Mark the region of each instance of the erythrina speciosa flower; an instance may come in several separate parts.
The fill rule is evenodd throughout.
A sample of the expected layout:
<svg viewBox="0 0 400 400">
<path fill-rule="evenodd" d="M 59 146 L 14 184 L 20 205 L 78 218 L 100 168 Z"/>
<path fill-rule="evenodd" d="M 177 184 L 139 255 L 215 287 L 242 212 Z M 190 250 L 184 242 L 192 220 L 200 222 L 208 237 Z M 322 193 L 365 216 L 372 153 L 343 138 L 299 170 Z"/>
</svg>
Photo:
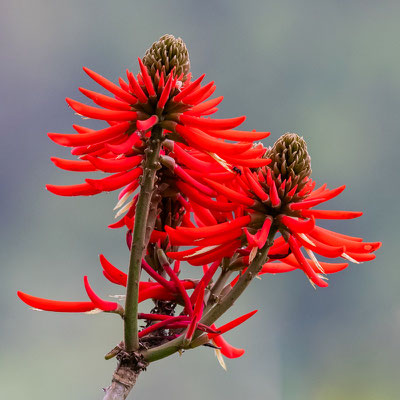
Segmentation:
<svg viewBox="0 0 400 400">
<path fill-rule="evenodd" d="M 269 166 L 256 169 L 243 167 L 236 178 L 240 185 L 233 188 L 231 182 L 223 184 L 207 179 L 207 183 L 219 194 L 242 208 L 244 215 L 222 224 L 204 226 L 200 228 L 169 228 L 168 232 L 173 243 L 186 236 L 186 244 L 197 244 L 197 247 L 184 251 L 167 253 L 174 259 L 185 260 L 196 265 L 199 258 L 213 253 L 222 248 L 228 249 L 231 243 L 230 256 L 234 254 L 234 242 L 238 248 L 237 255 L 248 255 L 240 259 L 244 266 L 251 261 L 257 249 L 263 248 L 266 243 L 271 227 L 275 226 L 280 235 L 275 240 L 268 254 L 270 262 L 265 265 L 261 273 L 285 272 L 298 268 L 304 271 L 312 284 L 323 287 L 328 286 L 322 274 L 336 272 L 346 267 L 347 263 L 334 263 L 318 262 L 315 253 L 328 258 L 340 257 L 356 263 L 375 259 L 373 252 L 381 246 L 380 242 L 365 242 L 360 238 L 345 235 L 322 228 L 315 224 L 315 219 L 351 219 L 361 216 L 362 212 L 327 210 L 314 210 L 313 207 L 326 202 L 340 194 L 344 190 L 345 186 L 330 190 L 324 185 L 315 190 L 315 182 L 310 178 L 311 170 L 311 161 L 304 139 L 293 133 L 286 133 L 266 152 L 266 156 L 272 160 Z M 232 264 L 237 266 L 238 262 L 232 258 Z M 309 258 L 302 253 L 301 248 L 305 250 Z M 281 259 L 279 263 L 271 263 L 277 259 Z"/>
<path fill-rule="evenodd" d="M 116 218 L 120 218 L 108 228 L 126 228 L 126 238 L 130 254 L 127 272 L 114 266 L 104 255 L 100 255 L 101 272 L 108 281 L 124 290 L 124 294 L 111 297 L 125 299 L 125 305 L 99 297 L 91 287 L 87 275 L 83 278 L 87 299 L 83 301 L 52 300 L 18 292 L 19 298 L 33 308 L 46 311 L 84 313 L 106 312 L 121 315 L 124 326 L 124 340 L 106 355 L 106 360 L 116 356 L 118 364 L 110 386 L 106 388 L 104 400 L 125 400 L 138 376 L 150 363 L 179 352 L 204 345 L 213 348 L 221 365 L 225 367 L 223 357 L 236 358 L 244 355 L 244 350 L 231 345 L 221 336 L 254 315 L 257 309 L 221 326 L 217 321 L 229 309 L 257 275 L 302 270 L 314 286 L 327 286 L 324 275 L 345 269 L 348 263 L 319 261 L 315 254 L 328 258 L 359 262 L 371 260 L 380 244 L 331 231 L 316 225 L 317 219 L 349 219 L 359 217 L 360 212 L 313 209 L 342 193 L 345 186 L 330 190 L 325 184 L 317 189 L 311 177 L 311 161 L 305 141 L 296 134 L 286 133 L 270 149 L 257 141 L 268 137 L 268 132 L 235 130 L 246 118 L 215 119 L 208 117 L 217 111 L 223 97 L 211 98 L 215 90 L 214 82 L 203 85 L 204 75 L 192 80 L 188 50 L 183 41 L 167 34 L 152 45 L 139 61 L 139 73 L 126 71 L 127 81 L 119 77 L 118 85 L 89 69 L 83 69 L 95 82 L 110 93 L 105 94 L 83 88 L 79 89 L 95 106 L 85 104 L 68 98 L 67 103 L 82 118 L 104 121 L 108 125 L 100 130 L 74 125 L 76 134 L 48 133 L 50 139 L 62 146 L 71 147 L 74 160 L 52 157 L 52 162 L 61 169 L 82 172 L 103 172 L 111 175 L 98 179 L 87 178 L 84 183 L 67 186 L 46 185 L 49 191 L 60 196 L 85 196 L 119 190 Z M 188 276 L 192 269 L 183 270 L 182 260 L 201 269 L 192 280 Z M 145 313 L 138 310 L 142 302 L 154 303 Z"/>
<path fill-rule="evenodd" d="M 233 130 L 245 120 L 244 116 L 228 119 L 218 119 L 204 118 L 218 111 L 217 105 L 223 100 L 222 96 L 207 101 L 215 90 L 214 81 L 202 86 L 205 74 L 192 82 L 189 70 L 190 66 L 187 49 L 182 40 L 167 34 L 152 45 L 142 60 L 138 58 L 140 71 L 137 75 L 127 70 L 127 82 L 120 78 L 118 86 L 90 69 L 84 68 L 85 72 L 97 83 L 109 92 L 111 96 L 80 88 L 83 94 L 101 108 L 92 106 L 67 98 L 67 103 L 78 114 L 85 118 L 107 121 L 109 127 L 97 130 L 75 125 L 76 134 L 48 133 L 50 139 L 59 145 L 72 147 L 71 154 L 79 157 L 79 160 L 69 160 L 53 157 L 52 161 L 58 167 L 65 170 L 88 172 L 93 170 L 113 174 L 103 179 L 86 179 L 85 183 L 67 186 L 47 185 L 47 189 L 55 194 L 65 196 L 92 195 L 125 187 L 122 195 L 135 190 L 142 172 L 141 164 L 145 156 L 151 129 L 158 127 L 163 131 L 162 139 L 169 139 L 169 146 L 164 153 L 174 152 L 176 158 L 183 159 L 183 164 L 192 163 L 202 164 L 195 154 L 181 155 L 190 148 L 216 160 L 228 168 L 229 162 L 235 160 L 235 164 L 251 166 L 267 165 L 268 161 L 256 159 L 259 153 L 252 151 L 252 142 L 267 137 L 269 132 L 250 132 Z"/>
</svg>

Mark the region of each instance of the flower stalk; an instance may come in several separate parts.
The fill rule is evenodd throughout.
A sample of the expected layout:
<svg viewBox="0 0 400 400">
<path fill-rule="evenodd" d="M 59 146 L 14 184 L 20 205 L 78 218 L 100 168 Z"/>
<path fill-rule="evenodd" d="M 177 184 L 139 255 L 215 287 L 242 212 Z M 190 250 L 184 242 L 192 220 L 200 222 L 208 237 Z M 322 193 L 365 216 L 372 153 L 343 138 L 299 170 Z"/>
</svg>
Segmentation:
<svg viewBox="0 0 400 400">
<path fill-rule="evenodd" d="M 156 172 L 160 167 L 159 162 L 160 152 L 162 141 L 162 128 L 155 124 L 152 130 L 148 148 L 146 150 L 146 157 L 143 167 L 143 173 L 140 187 L 140 191 L 136 208 L 136 215 L 133 232 L 132 239 L 127 286 L 125 308 L 124 331 L 125 349 L 128 353 L 139 349 L 138 327 L 138 308 L 139 286 L 142 260 L 145 249 L 147 245 L 146 240 L 146 232 L 148 229 L 148 219 L 151 202 L 155 189 Z"/>
<path fill-rule="evenodd" d="M 201 320 L 202 324 L 211 325 L 231 307 L 261 270 L 263 266 L 268 260 L 268 253 L 274 242 L 274 238 L 277 231 L 277 226 L 272 225 L 265 244 L 257 253 L 255 257 L 246 270 L 241 276 L 238 281 L 229 292 L 206 313 Z"/>
</svg>

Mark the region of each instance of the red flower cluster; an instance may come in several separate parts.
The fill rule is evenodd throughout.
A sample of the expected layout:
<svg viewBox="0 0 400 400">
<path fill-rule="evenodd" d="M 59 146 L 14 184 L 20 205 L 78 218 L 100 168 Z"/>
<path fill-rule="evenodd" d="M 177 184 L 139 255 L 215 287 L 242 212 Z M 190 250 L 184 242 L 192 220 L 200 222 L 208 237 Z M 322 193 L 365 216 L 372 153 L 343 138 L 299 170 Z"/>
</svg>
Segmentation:
<svg viewBox="0 0 400 400">
<path fill-rule="evenodd" d="M 171 258 L 186 261 L 193 265 L 200 265 L 222 256 L 232 257 L 232 264 L 236 266 L 239 260 L 245 268 L 252 259 L 252 250 L 260 249 L 265 245 L 272 225 L 276 226 L 281 235 L 275 239 L 268 253 L 270 261 L 263 268 L 261 273 L 287 272 L 297 268 L 303 270 L 313 284 L 323 287 L 329 286 L 321 275 L 337 272 L 347 267 L 348 263 L 335 263 L 319 262 L 313 253 L 329 258 L 341 258 L 357 263 L 374 259 L 373 252 L 381 246 L 379 242 L 365 243 L 361 238 L 353 237 L 335 232 L 316 226 L 315 219 L 349 219 L 361 216 L 361 212 L 326 210 L 312 210 L 313 207 L 328 201 L 338 195 L 344 190 L 344 186 L 331 190 L 327 189 L 326 184 L 315 190 L 315 183 L 309 176 L 311 169 L 307 166 L 301 166 L 300 174 L 296 175 L 295 171 L 303 160 L 295 160 L 295 152 L 290 146 L 301 146 L 300 150 L 306 153 L 306 143 L 295 134 L 285 134 L 268 153 L 272 158 L 271 166 L 252 170 L 246 167 L 241 168 L 235 180 L 221 183 L 205 178 L 210 187 L 215 190 L 217 195 L 230 201 L 232 209 L 240 207 L 236 214 L 243 215 L 232 220 L 232 215 L 226 215 L 227 222 L 220 224 L 209 224 L 200 228 L 167 228 L 171 242 L 175 245 L 196 245 L 196 247 L 184 251 L 167 253 Z M 284 155 L 287 148 L 293 160 L 274 160 Z M 206 208 L 211 200 L 211 196 L 200 203 Z M 302 246 L 310 258 L 306 258 L 301 251 Z M 277 263 L 271 261 L 282 259 Z"/>
<path fill-rule="evenodd" d="M 50 139 L 59 145 L 72 147 L 71 155 L 79 156 L 80 160 L 69 160 L 52 157 L 54 164 L 61 169 L 80 172 L 97 171 L 114 174 L 102 179 L 86 179 L 85 183 L 68 186 L 47 185 L 47 189 L 55 194 L 65 196 L 92 195 L 107 191 L 113 191 L 126 186 L 125 193 L 134 191 L 138 186 L 138 179 L 142 173 L 140 166 L 144 156 L 151 128 L 158 126 L 162 129 L 166 138 L 179 141 L 181 144 L 170 144 L 171 151 L 175 151 L 176 159 L 184 158 L 186 163 L 196 163 L 196 154 L 181 156 L 189 148 L 202 153 L 212 153 L 214 158 L 234 161 L 236 164 L 254 166 L 261 165 L 257 157 L 262 151 L 252 149 L 252 142 L 267 137 L 269 132 L 249 132 L 232 130 L 245 120 L 245 116 L 229 119 L 200 118 L 215 113 L 223 96 L 206 101 L 215 90 L 214 82 L 201 86 L 204 75 L 192 82 L 188 76 L 183 84 L 183 74 L 177 76 L 172 69 L 167 76 L 163 70 L 152 79 L 142 61 L 138 58 L 141 72 L 136 75 L 127 70 L 128 84 L 120 77 L 118 86 L 97 73 L 87 68 L 83 69 L 93 80 L 115 96 L 111 97 L 80 87 L 81 92 L 101 108 L 90 106 L 68 98 L 66 100 L 70 107 L 80 115 L 87 118 L 107 121 L 110 126 L 98 131 L 77 125 L 73 126 L 78 134 L 48 133 Z M 242 141 L 238 143 L 226 142 L 226 140 Z M 199 166 L 203 164 L 199 160 L 195 165 Z"/>
<path fill-rule="evenodd" d="M 117 216 L 124 215 L 109 228 L 128 227 L 128 247 L 132 242 L 131 232 L 134 228 L 139 186 L 153 133 L 157 130 L 161 135 L 161 143 L 157 166 L 154 211 L 142 267 L 151 279 L 139 283 L 139 303 L 152 298 L 156 306 L 152 313 L 139 313 L 138 317 L 146 321 L 146 325 L 139 333 L 139 338 L 150 346 L 184 335 L 185 342 L 189 344 L 197 330 L 215 344 L 226 357 L 240 357 L 245 350 L 233 348 L 220 336 L 253 315 L 254 311 L 218 328 L 213 324 L 204 324 L 201 319 L 215 304 L 214 298 L 229 293 L 263 248 L 268 252 L 257 270 L 260 274 L 285 272 L 301 269 L 314 286 L 328 287 L 323 275 L 343 270 L 348 263 L 318 261 L 315 254 L 329 258 L 342 258 L 356 263 L 371 260 L 381 244 L 327 230 L 316 225 L 315 219 L 347 219 L 359 217 L 362 212 L 318 210 L 312 208 L 334 198 L 343 191 L 344 186 L 330 190 L 324 185 L 316 189 L 311 176 L 310 160 L 304 140 L 295 134 L 284 134 L 270 149 L 253 142 L 268 137 L 268 132 L 234 130 L 246 118 L 212 119 L 207 117 L 216 112 L 222 97 L 209 99 L 215 89 L 214 82 L 201 86 L 204 75 L 193 81 L 188 70 L 188 60 L 177 63 L 175 58 L 165 61 L 170 52 L 157 49 L 139 60 L 140 72 L 136 75 L 127 70 L 127 82 L 120 78 L 117 85 L 85 67 L 85 72 L 113 96 L 106 95 L 81 88 L 81 92 L 101 108 L 90 106 L 67 98 L 68 104 L 83 117 L 107 121 L 109 126 L 98 131 L 75 125 L 76 134 L 49 133 L 50 139 L 63 146 L 72 147 L 71 153 L 79 160 L 51 159 L 61 169 L 84 172 L 99 171 L 113 174 L 101 179 L 86 179 L 85 183 L 69 186 L 47 185 L 48 190 L 61 196 L 91 195 L 120 189 Z M 84 285 L 89 301 L 70 302 L 42 299 L 18 291 L 19 298 L 30 306 L 42 310 L 64 312 L 89 312 L 96 309 L 124 316 L 125 309 L 116 302 L 103 300 L 94 292 L 85 275 Z M 104 276 L 112 283 L 126 287 L 128 276 L 101 255 L 100 260 Z M 198 280 L 180 279 L 180 260 L 195 266 L 203 266 L 203 277 Z M 238 271 L 238 276 L 218 289 L 213 279 L 218 270 L 224 273 Z M 173 315 L 176 305 L 183 307 L 179 315 Z M 191 246 L 181 251 L 179 246 Z"/>
</svg>

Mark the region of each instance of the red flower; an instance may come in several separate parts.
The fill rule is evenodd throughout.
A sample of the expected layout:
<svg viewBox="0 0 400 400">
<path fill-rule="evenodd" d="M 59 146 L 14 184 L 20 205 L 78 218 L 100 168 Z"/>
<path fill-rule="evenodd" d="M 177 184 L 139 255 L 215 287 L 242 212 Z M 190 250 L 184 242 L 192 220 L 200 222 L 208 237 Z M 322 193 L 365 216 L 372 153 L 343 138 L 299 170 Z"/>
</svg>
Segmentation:
<svg viewBox="0 0 400 400">
<path fill-rule="evenodd" d="M 252 147 L 252 141 L 268 137 L 268 132 L 249 132 L 232 130 L 244 121 L 245 116 L 228 119 L 212 119 L 203 117 L 217 112 L 216 106 L 222 101 L 222 97 L 207 101 L 216 88 L 213 82 L 201 87 L 204 75 L 194 81 L 190 81 L 190 75 L 177 75 L 174 68 L 166 73 L 165 68 L 150 76 L 148 69 L 139 58 L 140 73 L 135 76 L 132 72 L 127 71 L 128 84 L 120 77 L 118 86 L 92 70 L 84 68 L 85 72 L 97 83 L 111 93 L 112 97 L 85 89 L 80 88 L 81 92 L 101 108 L 95 107 L 67 98 L 67 102 L 71 108 L 84 118 L 104 120 L 111 126 L 100 130 L 96 130 L 74 125 L 77 134 L 48 133 L 50 139 L 63 146 L 72 147 L 71 155 L 79 156 L 80 160 L 67 160 L 53 157 L 52 162 L 61 169 L 84 172 L 91 171 L 100 171 L 113 174 L 103 179 L 87 179 L 82 184 L 67 186 L 47 185 L 47 189 L 55 194 L 64 196 L 91 195 L 119 189 L 125 186 L 125 194 L 133 191 L 138 185 L 138 179 L 142 172 L 140 167 L 151 129 L 157 125 L 162 128 L 166 139 L 178 140 L 180 144 L 169 143 L 167 152 L 175 150 L 175 157 L 186 164 L 190 158 L 196 163 L 196 155 L 184 157 L 182 153 L 188 146 L 203 153 L 213 153 L 217 158 L 233 161 L 237 164 L 255 166 L 261 163 Z M 241 143 L 232 143 L 225 140 L 239 140 Z M 188 175 L 180 171 L 175 171 L 180 175 Z M 268 162 L 262 161 L 263 166 Z"/>
<path fill-rule="evenodd" d="M 240 207 L 244 215 L 231 221 L 218 224 L 211 224 L 198 228 L 166 228 L 172 244 L 198 245 L 195 248 L 178 252 L 169 252 L 169 256 L 175 259 L 185 260 L 194 265 L 198 265 L 205 260 L 210 261 L 216 257 L 237 255 L 234 266 L 240 261 L 245 267 L 251 260 L 254 248 L 262 248 L 266 243 L 271 226 L 276 226 L 281 235 L 275 241 L 269 252 L 270 262 L 264 266 L 262 273 L 287 271 L 297 268 L 302 269 L 313 284 L 323 287 L 328 286 L 322 274 L 336 272 L 346 267 L 347 263 L 320 263 L 313 253 L 330 258 L 340 257 L 356 263 L 375 259 L 373 252 L 382 244 L 378 242 L 365 242 L 360 238 L 353 237 L 328 230 L 315 225 L 315 219 L 349 219 L 361 216 L 362 212 L 323 210 L 312 210 L 313 207 L 328 201 L 338 195 L 344 190 L 344 186 L 331 190 L 327 189 L 326 184 L 315 190 L 315 183 L 309 176 L 311 172 L 310 161 L 304 141 L 295 134 L 286 134 L 266 153 L 272 160 L 270 167 L 263 167 L 252 171 L 247 167 L 242 167 L 235 181 L 222 184 L 209 179 L 204 179 L 216 192 L 215 198 L 221 197 L 229 207 L 218 210 L 226 213 Z M 194 200 L 207 207 L 213 200 L 205 195 Z M 282 259 L 278 264 L 271 262 L 276 259 Z M 305 250 L 309 258 L 302 253 L 301 248 Z"/>
</svg>

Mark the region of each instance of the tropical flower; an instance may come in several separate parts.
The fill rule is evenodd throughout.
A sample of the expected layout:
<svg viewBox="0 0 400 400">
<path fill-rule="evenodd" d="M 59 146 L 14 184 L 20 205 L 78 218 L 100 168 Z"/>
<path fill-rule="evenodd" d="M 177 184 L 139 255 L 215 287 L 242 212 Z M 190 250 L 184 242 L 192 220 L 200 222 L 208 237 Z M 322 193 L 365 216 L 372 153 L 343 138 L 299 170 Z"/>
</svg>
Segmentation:
<svg viewBox="0 0 400 400">
<path fill-rule="evenodd" d="M 58 167 L 65 170 L 85 172 L 98 171 L 113 174 L 103 179 L 86 179 L 84 183 L 69 186 L 47 185 L 48 191 L 61 196 L 93 195 L 106 191 L 112 191 L 123 188 L 121 197 L 134 191 L 139 186 L 139 178 L 142 173 L 141 164 L 145 156 L 146 150 L 152 128 L 157 127 L 163 131 L 163 139 L 169 139 L 163 153 L 174 152 L 176 158 L 186 164 L 195 161 L 199 153 L 208 155 L 229 170 L 229 163 L 234 160 L 235 164 L 249 166 L 266 165 L 267 161 L 257 159 L 260 152 L 252 149 L 253 141 L 262 139 L 268 136 L 268 132 L 250 132 L 233 130 L 245 120 L 244 116 L 228 119 L 212 119 L 203 117 L 216 113 L 218 104 L 223 100 L 222 96 L 208 100 L 215 90 L 214 81 L 202 86 L 204 74 L 192 82 L 187 50 L 182 40 L 166 34 L 149 49 L 143 59 L 138 59 L 140 71 L 137 75 L 127 69 L 127 81 L 119 77 L 119 85 L 115 84 L 94 71 L 84 67 L 84 71 L 97 83 L 111 94 L 106 95 L 83 88 L 79 90 L 89 99 L 101 108 L 95 107 L 67 98 L 68 105 L 78 114 L 87 119 L 106 121 L 109 126 L 103 129 L 95 130 L 78 125 L 73 126 L 77 134 L 49 133 L 50 139 L 61 146 L 72 147 L 71 154 L 80 158 L 76 160 L 70 160 L 53 157 L 52 161 Z M 183 156 L 182 153 L 187 151 L 189 147 L 197 150 L 197 154 Z M 203 162 L 207 164 L 213 164 L 209 161 Z"/>
<path fill-rule="evenodd" d="M 356 263 L 375 259 L 373 252 L 382 244 L 378 242 L 365 242 L 360 238 L 349 236 L 328 230 L 316 225 L 315 219 L 351 219 L 361 216 L 362 212 L 327 210 L 314 210 L 313 207 L 326 202 L 340 194 L 344 190 L 345 186 L 330 190 L 325 184 L 315 190 L 315 182 L 310 178 L 311 170 L 310 158 L 305 141 L 296 134 L 284 134 L 265 155 L 272 160 L 268 167 L 253 169 L 241 166 L 240 173 L 236 177 L 236 182 L 220 183 L 207 178 L 205 180 L 219 195 L 237 205 L 242 216 L 220 224 L 210 224 L 197 228 L 180 227 L 167 229 L 171 242 L 198 246 L 189 250 L 167 253 L 171 258 L 185 260 L 194 265 L 206 259 L 209 263 L 215 257 L 236 255 L 232 260 L 232 265 L 245 267 L 252 259 L 257 249 L 263 248 L 266 243 L 270 229 L 274 225 L 280 234 L 275 240 L 268 254 L 270 262 L 266 264 L 261 272 L 266 273 L 286 272 L 298 268 L 304 271 L 312 284 L 323 287 L 328 286 L 322 274 L 336 272 L 346 267 L 347 263 L 333 263 L 319 262 L 314 253 L 329 258 L 340 257 Z M 212 201 L 210 197 L 200 203 L 205 207 Z M 300 250 L 304 249 L 309 258 Z M 280 259 L 278 263 L 271 262 Z"/>
</svg>

